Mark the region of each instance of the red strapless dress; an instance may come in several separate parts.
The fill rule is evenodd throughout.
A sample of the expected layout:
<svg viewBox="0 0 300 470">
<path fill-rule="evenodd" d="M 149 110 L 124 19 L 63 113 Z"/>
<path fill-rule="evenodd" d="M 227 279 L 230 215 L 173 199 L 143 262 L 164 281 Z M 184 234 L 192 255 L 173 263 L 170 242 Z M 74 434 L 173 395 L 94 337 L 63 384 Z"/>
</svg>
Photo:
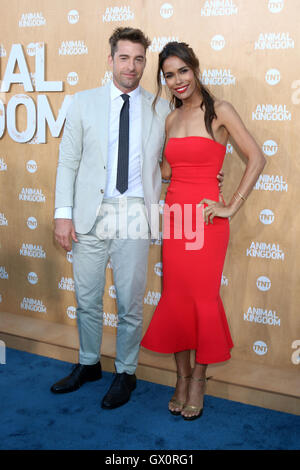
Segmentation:
<svg viewBox="0 0 300 470">
<path fill-rule="evenodd" d="M 202 211 L 195 208 L 203 198 L 219 201 L 219 191 L 217 175 L 222 166 L 227 148 L 209 138 L 195 136 L 180 138 L 170 138 L 166 146 L 165 155 L 172 168 L 172 176 L 165 202 L 163 236 L 163 289 L 161 298 L 145 335 L 140 345 L 150 350 L 162 353 L 172 353 L 187 350 L 196 350 L 196 362 L 204 364 L 221 362 L 230 359 L 230 350 L 233 345 L 223 305 L 219 293 L 224 262 L 229 239 L 229 219 L 215 217 L 212 224 L 201 224 Z M 198 230 L 202 227 L 203 246 L 191 238 L 191 234 L 196 231 L 196 221 Z M 182 220 L 178 215 L 182 209 Z M 166 206 L 173 210 L 167 212 Z"/>
</svg>

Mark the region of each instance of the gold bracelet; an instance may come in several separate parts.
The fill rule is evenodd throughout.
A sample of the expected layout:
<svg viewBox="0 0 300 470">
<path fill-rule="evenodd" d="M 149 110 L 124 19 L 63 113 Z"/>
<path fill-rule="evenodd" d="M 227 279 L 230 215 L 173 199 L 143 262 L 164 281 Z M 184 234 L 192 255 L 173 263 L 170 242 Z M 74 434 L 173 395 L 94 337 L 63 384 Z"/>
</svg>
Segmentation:
<svg viewBox="0 0 300 470">
<path fill-rule="evenodd" d="M 235 193 L 234 193 L 233 197 L 237 200 L 236 201 L 240 202 L 241 199 L 243 199 L 246 200 L 243 198 L 238 199 Z"/>
<path fill-rule="evenodd" d="M 246 199 L 238 190 L 237 193 L 240 197 L 242 199 L 245 201 L 246 201 Z"/>
</svg>

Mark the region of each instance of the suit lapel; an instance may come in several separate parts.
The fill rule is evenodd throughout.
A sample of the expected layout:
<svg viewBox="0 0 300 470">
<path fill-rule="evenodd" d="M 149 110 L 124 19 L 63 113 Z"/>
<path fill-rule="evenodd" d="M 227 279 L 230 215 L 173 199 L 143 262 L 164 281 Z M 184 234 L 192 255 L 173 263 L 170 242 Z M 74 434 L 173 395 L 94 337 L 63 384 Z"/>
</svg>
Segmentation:
<svg viewBox="0 0 300 470">
<path fill-rule="evenodd" d="M 100 89 L 98 101 L 96 104 L 96 112 L 97 116 L 96 123 L 98 135 L 99 135 L 101 151 L 104 163 L 107 163 L 108 147 L 109 128 L 110 118 L 109 119 L 110 113 L 110 82 Z"/>
<path fill-rule="evenodd" d="M 142 157 L 144 157 L 146 145 L 149 137 L 152 123 L 153 116 L 152 105 L 152 95 L 148 94 L 142 87 L 141 90 L 141 95 L 142 117 Z"/>
</svg>

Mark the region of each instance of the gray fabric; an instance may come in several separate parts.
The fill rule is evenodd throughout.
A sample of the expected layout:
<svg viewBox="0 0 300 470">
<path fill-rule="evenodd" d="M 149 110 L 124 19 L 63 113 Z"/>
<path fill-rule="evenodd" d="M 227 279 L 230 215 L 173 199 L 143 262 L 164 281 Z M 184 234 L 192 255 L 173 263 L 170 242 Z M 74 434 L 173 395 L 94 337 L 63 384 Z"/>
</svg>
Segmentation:
<svg viewBox="0 0 300 470">
<path fill-rule="evenodd" d="M 148 254 L 150 241 L 147 220 L 144 225 L 145 230 L 140 230 L 138 234 L 132 229 L 135 219 L 139 230 L 140 228 L 141 214 L 145 213 L 143 198 L 123 198 L 122 202 L 118 199 L 103 201 L 100 212 L 92 229 L 88 234 L 77 234 L 78 242 L 73 242 L 73 267 L 77 306 L 77 317 L 80 345 L 79 360 L 80 364 L 95 364 L 100 358 L 100 350 L 102 337 L 103 315 L 103 298 L 106 276 L 106 265 L 110 257 L 113 268 L 114 282 L 116 289 L 118 312 L 118 323 L 115 367 L 118 373 L 126 372 L 130 374 L 134 373 L 137 366 L 139 349 L 142 332 L 142 322 L 143 302 L 147 276 Z M 124 235 L 128 227 L 132 227 L 128 231 L 131 238 L 118 238 Z M 111 227 L 116 229 L 113 237 Z"/>
</svg>

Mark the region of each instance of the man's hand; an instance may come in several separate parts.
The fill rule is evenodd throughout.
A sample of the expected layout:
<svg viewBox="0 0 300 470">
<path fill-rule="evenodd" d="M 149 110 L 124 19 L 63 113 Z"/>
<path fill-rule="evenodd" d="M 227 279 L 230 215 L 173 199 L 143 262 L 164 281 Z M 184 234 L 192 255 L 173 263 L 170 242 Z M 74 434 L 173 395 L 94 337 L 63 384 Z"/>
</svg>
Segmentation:
<svg viewBox="0 0 300 470">
<path fill-rule="evenodd" d="M 72 249 L 72 245 L 71 240 L 78 242 L 77 238 L 76 237 L 74 226 L 72 220 L 73 219 L 58 218 L 56 219 L 55 220 L 55 228 L 54 233 L 56 241 L 60 244 L 60 246 L 66 250 L 66 251 L 70 251 Z"/>
<path fill-rule="evenodd" d="M 224 178 L 224 174 L 223 170 L 220 170 L 220 171 L 217 176 L 217 178 L 219 182 L 219 188 L 221 194 L 222 191 L 222 187 Z"/>
</svg>

